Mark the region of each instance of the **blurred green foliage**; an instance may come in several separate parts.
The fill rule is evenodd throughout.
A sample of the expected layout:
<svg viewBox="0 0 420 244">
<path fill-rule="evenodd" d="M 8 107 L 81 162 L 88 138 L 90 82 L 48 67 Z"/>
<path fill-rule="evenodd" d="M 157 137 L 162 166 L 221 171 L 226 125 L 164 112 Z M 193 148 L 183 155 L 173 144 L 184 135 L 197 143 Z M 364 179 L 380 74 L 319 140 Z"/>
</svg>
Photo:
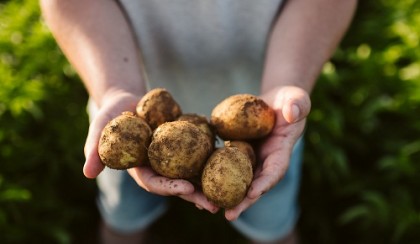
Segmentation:
<svg viewBox="0 0 420 244">
<path fill-rule="evenodd" d="M 94 203 L 95 184 L 86 180 L 81 173 L 83 161 L 83 141 L 87 132 L 88 123 L 85 111 L 87 95 L 83 87 L 55 43 L 45 24 L 41 21 L 37 1 L 10 1 L 0 6 L 0 182 L 0 243 L 31 243 L 42 240 L 46 243 L 70 243 L 74 234 L 82 235 L 89 223 L 96 222 Z"/>
<path fill-rule="evenodd" d="M 301 195 L 302 216 L 299 223 L 302 243 L 420 243 L 420 197 L 417 193 L 420 188 L 420 72 L 420 0 L 379 0 L 374 1 L 360 1 L 355 19 L 344 40 L 331 61 L 326 64 L 312 96 L 313 108 L 308 120 L 306 136 L 306 150 Z M 40 17 L 38 1 L 19 0 L 0 2 L 0 243 L 32 243 L 36 240 L 48 243 L 81 243 L 94 231 L 98 218 L 94 204 L 95 183 L 84 178 L 81 171 L 83 160 L 83 146 L 88 124 L 85 108 L 87 95 L 82 83 L 67 62 Z M 218 225 L 212 218 L 208 224 Z M 182 213 L 188 215 L 188 210 L 182 209 Z M 183 219 L 193 221 L 190 216 Z"/>
<path fill-rule="evenodd" d="M 420 197 L 418 193 L 420 186 L 420 58 L 419 42 L 420 38 L 420 1 L 406 0 L 399 1 L 379 0 L 377 1 L 359 1 L 359 7 L 352 26 L 332 60 L 326 64 L 312 97 L 313 109 L 309 117 L 306 137 L 307 141 L 303 182 L 301 195 L 302 209 L 302 218 L 300 224 L 304 239 L 310 243 L 420 243 Z"/>
</svg>

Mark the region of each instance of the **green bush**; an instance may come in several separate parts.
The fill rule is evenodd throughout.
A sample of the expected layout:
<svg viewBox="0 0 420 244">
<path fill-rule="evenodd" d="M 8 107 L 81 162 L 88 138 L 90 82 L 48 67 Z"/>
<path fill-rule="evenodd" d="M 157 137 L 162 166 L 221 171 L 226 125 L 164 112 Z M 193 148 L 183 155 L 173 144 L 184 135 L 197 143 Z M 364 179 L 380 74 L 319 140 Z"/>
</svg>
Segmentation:
<svg viewBox="0 0 420 244">
<path fill-rule="evenodd" d="M 37 1 L 10 1 L 0 7 L 0 155 L 1 159 L 0 170 L 0 238 L 2 243 L 30 243 L 40 239 L 48 243 L 70 243 L 76 233 L 82 235 L 88 224 L 97 219 L 93 201 L 94 182 L 89 182 L 82 177 L 83 143 L 88 123 L 85 111 L 87 96 L 82 85 L 64 58 L 39 16 Z"/>
<path fill-rule="evenodd" d="M 420 52 L 419 48 L 420 28 L 419 0 L 378 0 L 374 1 L 359 1 L 359 8 L 353 24 L 332 60 L 326 64 L 312 96 L 313 109 L 309 117 L 306 135 L 306 150 L 300 199 L 302 210 L 299 229 L 303 243 L 417 243 L 420 239 L 420 196 L 416 193 L 420 186 L 419 176 L 420 166 Z M 95 182 L 84 178 L 81 171 L 84 160 L 83 146 L 88 124 L 85 108 L 87 95 L 82 83 L 67 62 L 40 17 L 37 1 L 17 0 L 0 2 L 0 238 L 2 243 L 31 243 L 38 241 L 49 243 L 81 243 L 96 228 L 98 217 L 94 204 Z M 194 222 L 194 210 L 190 204 L 180 211 L 185 221 Z M 209 219 L 209 228 L 221 230 L 220 224 L 221 215 Z M 209 236 L 206 230 L 194 229 L 194 236 Z M 204 226 L 205 217 L 201 213 L 199 225 L 190 223 L 184 226 Z M 182 217 L 172 213 L 171 217 Z M 231 234 L 224 232 L 225 237 Z"/>
<path fill-rule="evenodd" d="M 420 52 L 418 48 L 420 35 L 419 1 L 398 1 L 382 0 L 380 1 L 359 1 L 360 5 L 353 24 L 333 59 L 324 68 L 323 73 L 313 94 L 313 109 L 309 118 L 306 138 L 307 143 L 301 199 L 302 205 L 302 218 L 300 224 L 304 239 L 310 243 L 418 243 L 420 239 L 420 197 L 417 193 L 420 188 L 420 119 Z"/>
</svg>

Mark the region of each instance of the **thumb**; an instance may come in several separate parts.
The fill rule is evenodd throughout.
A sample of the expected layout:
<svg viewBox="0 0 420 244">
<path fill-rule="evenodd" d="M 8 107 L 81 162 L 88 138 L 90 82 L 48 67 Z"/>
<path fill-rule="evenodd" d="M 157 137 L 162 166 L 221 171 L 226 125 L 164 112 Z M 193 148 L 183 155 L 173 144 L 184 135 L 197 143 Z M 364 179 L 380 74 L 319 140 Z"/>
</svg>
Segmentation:
<svg viewBox="0 0 420 244">
<path fill-rule="evenodd" d="M 95 146 L 90 153 L 86 155 L 86 160 L 83 168 L 83 172 L 85 176 L 86 177 L 92 179 L 97 177 L 104 168 L 105 167 L 100 161 L 99 155 L 97 153 L 97 146 Z"/>
<path fill-rule="evenodd" d="M 89 127 L 87 138 L 85 144 L 85 148 L 84 148 L 86 160 L 84 165 L 83 170 L 84 175 L 88 178 L 93 178 L 97 177 L 104 168 L 104 166 L 101 162 L 98 152 L 98 147 L 100 135 L 102 130 L 105 126 L 108 121 L 111 120 L 111 116 L 103 115 L 99 112 L 97 116 L 93 119 Z"/>
<path fill-rule="evenodd" d="M 282 114 L 286 121 L 290 123 L 294 123 L 302 120 L 306 118 L 310 111 L 311 107 L 311 103 L 310 98 L 308 93 L 302 89 L 296 88 L 294 87 L 289 89 L 286 88 L 282 93 L 286 95 L 284 101 L 282 108 Z"/>
</svg>

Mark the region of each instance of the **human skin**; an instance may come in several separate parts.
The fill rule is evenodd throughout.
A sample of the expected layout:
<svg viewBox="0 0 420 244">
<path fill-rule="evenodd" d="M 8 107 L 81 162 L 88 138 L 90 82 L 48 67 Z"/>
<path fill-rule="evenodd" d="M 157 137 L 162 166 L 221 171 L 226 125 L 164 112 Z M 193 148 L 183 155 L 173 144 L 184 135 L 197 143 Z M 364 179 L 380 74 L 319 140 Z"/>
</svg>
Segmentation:
<svg viewBox="0 0 420 244">
<path fill-rule="evenodd" d="M 281 180 L 288 168 L 290 157 L 294 144 L 303 132 L 306 122 L 306 118 L 310 111 L 311 107 L 310 93 L 325 62 L 330 58 L 346 31 L 353 17 L 357 4 L 357 0 L 288 0 L 273 28 L 267 51 L 262 80 L 261 98 L 276 111 L 276 124 L 273 131 L 263 143 L 259 153 L 262 166 L 256 172 L 246 198 L 235 208 L 225 211 L 225 217 L 229 220 L 234 220 Z"/>
<path fill-rule="evenodd" d="M 259 199 L 261 195 L 271 189 L 284 175 L 288 167 L 291 153 L 294 144 L 304 130 L 306 118 L 310 111 L 310 93 L 323 65 L 331 56 L 345 32 L 352 18 L 357 0 L 292 0 L 287 2 L 274 26 L 269 41 L 262 80 L 261 97 L 276 111 L 277 121 L 272 134 L 265 140 L 260 151 L 262 166 L 256 173 L 247 196 L 237 207 L 225 211 L 226 220 L 234 220 L 244 211 Z M 44 18 L 59 45 L 82 79 L 89 93 L 99 110 L 90 125 L 85 146 L 86 159 L 83 170 L 86 178 L 94 178 L 100 174 L 104 167 L 100 161 L 97 150 L 101 130 L 109 120 L 126 111 L 134 111 L 138 101 L 146 92 L 141 70 L 141 65 L 134 36 L 129 25 L 116 1 L 52 0 L 41 0 L 41 6 Z M 171 187 L 174 182 L 153 172 L 150 167 L 138 167 L 127 170 L 139 186 L 152 193 L 167 196 L 178 196 L 193 203 L 199 208 L 203 208 L 213 213 L 217 212 L 218 208 L 207 200 L 201 192 L 195 190 L 193 185 L 185 180 L 176 180 L 177 188 Z"/>
<path fill-rule="evenodd" d="M 101 131 L 108 121 L 125 111 L 134 111 L 139 100 L 146 92 L 141 71 L 141 64 L 134 38 L 128 23 L 116 1 L 80 0 L 41 0 L 41 7 L 43 16 L 58 44 L 69 61 L 74 67 L 84 83 L 90 95 L 98 109 L 96 116 L 91 122 L 84 149 L 86 159 L 83 170 L 86 178 L 96 178 L 104 168 L 100 160 L 97 150 Z M 195 191 L 193 184 L 185 180 L 173 180 L 158 175 L 149 167 L 138 167 L 127 170 L 139 186 L 150 192 L 165 196 L 178 196 L 212 212 L 216 212 L 218 208 L 209 202 L 200 191 Z M 171 185 L 177 185 L 176 189 Z"/>
</svg>

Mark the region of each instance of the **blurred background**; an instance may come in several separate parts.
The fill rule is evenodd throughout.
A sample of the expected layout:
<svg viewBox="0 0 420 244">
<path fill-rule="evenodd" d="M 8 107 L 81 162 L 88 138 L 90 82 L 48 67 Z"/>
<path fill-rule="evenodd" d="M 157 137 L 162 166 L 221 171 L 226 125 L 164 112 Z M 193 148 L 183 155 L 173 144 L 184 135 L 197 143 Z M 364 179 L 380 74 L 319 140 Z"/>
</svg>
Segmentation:
<svg viewBox="0 0 420 244">
<path fill-rule="evenodd" d="M 313 108 L 308 121 L 302 188 L 300 193 L 301 217 L 298 227 L 303 243 L 420 243 L 420 48 L 420 0 L 377 0 L 360 2 L 354 22 L 332 60 L 326 64 L 312 96 Z M 29 0 L 1 1 L 0 2 L 0 243 L 96 243 L 99 218 L 95 205 L 96 181 L 85 179 L 82 173 L 84 141 L 89 126 L 85 109 L 87 94 L 78 77 L 63 56 L 41 18 L 37 1 Z M 171 210 L 153 226 L 153 232 L 160 234 L 155 243 L 244 243 L 244 239 L 230 227 L 220 214 L 213 215 L 199 211 L 192 205 L 174 198 Z"/>
</svg>

